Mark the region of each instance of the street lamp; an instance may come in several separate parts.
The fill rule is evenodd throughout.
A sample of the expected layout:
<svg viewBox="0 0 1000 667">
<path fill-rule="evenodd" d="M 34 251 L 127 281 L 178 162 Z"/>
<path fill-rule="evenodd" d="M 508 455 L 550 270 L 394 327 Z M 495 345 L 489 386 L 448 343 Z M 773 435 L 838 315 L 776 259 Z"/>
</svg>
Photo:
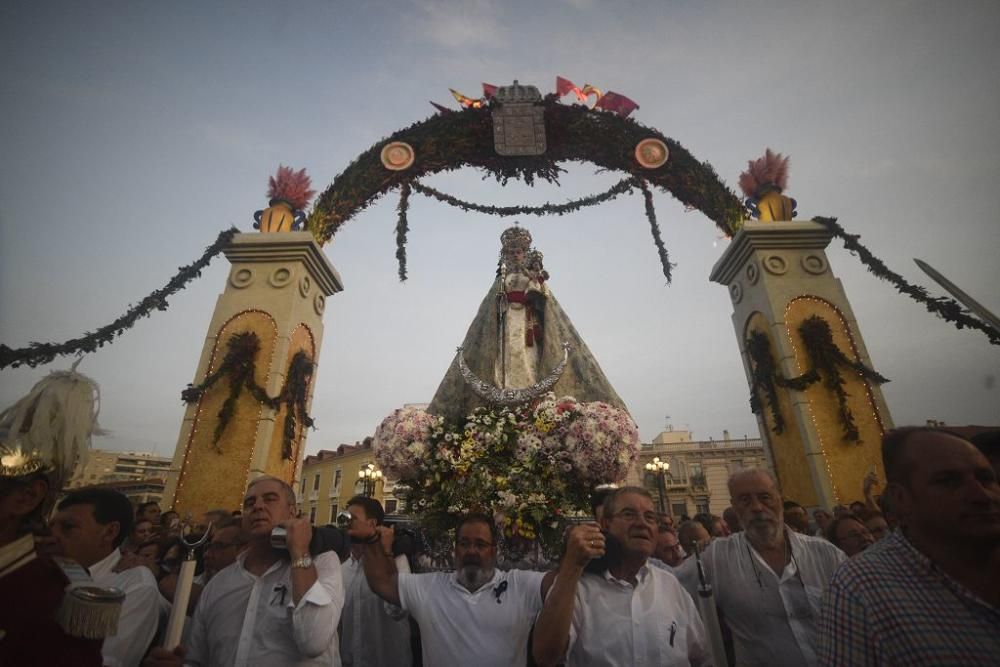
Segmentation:
<svg viewBox="0 0 1000 667">
<path fill-rule="evenodd" d="M 376 485 L 378 481 L 382 479 L 383 474 L 381 470 L 376 469 L 374 463 L 368 463 L 360 469 L 358 474 L 359 478 L 363 483 L 363 495 L 369 497 L 374 495 Z"/>
<path fill-rule="evenodd" d="M 657 489 L 659 497 L 661 512 L 668 513 L 665 497 L 665 478 L 670 466 L 668 461 L 661 461 L 659 457 L 654 457 L 652 461 L 645 464 L 645 468 L 648 474 L 653 475 L 657 481 Z"/>
</svg>

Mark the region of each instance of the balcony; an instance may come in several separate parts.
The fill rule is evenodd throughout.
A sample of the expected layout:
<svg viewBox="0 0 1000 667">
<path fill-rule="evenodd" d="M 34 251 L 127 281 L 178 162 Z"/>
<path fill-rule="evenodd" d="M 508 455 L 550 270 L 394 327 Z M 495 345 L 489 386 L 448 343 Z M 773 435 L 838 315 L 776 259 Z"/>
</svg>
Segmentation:
<svg viewBox="0 0 1000 667">
<path fill-rule="evenodd" d="M 690 476 L 690 481 L 692 488 L 697 489 L 707 489 L 707 484 L 706 479 L 704 474 L 694 474 Z"/>
</svg>

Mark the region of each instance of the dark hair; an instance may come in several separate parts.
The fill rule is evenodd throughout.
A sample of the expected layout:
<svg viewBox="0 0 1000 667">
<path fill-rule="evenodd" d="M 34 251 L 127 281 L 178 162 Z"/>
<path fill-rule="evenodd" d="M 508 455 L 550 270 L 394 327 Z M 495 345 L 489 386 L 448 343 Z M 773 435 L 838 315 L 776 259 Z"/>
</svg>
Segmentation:
<svg viewBox="0 0 1000 667">
<path fill-rule="evenodd" d="M 160 526 L 168 526 L 168 522 L 167 518 L 171 515 L 177 516 L 179 518 L 180 514 L 172 510 L 168 510 L 161 513 L 160 520 Z"/>
<path fill-rule="evenodd" d="M 906 454 L 906 446 L 913 434 L 942 434 L 969 441 L 964 437 L 947 429 L 937 427 L 919 426 L 910 426 L 893 429 L 885 433 L 882 439 L 882 456 L 887 482 L 908 485 L 912 464 Z"/>
<path fill-rule="evenodd" d="M 359 506 L 364 510 L 367 518 L 374 519 L 377 525 L 382 525 L 384 520 L 385 512 L 380 502 L 373 498 L 362 495 L 356 495 L 347 501 L 346 508 L 354 505 Z"/>
<path fill-rule="evenodd" d="M 603 506 L 606 500 L 616 489 L 609 487 L 603 487 L 592 492 L 590 499 L 590 504 L 593 516 L 596 514 L 598 507 Z"/>
<path fill-rule="evenodd" d="M 783 503 L 783 510 L 789 510 L 787 509 L 797 508 L 804 509 L 802 505 L 797 502 L 793 500 L 784 500 Z"/>
<path fill-rule="evenodd" d="M 118 548 L 132 531 L 133 523 L 133 511 L 131 503 L 125 495 L 115 490 L 102 488 L 94 488 L 71 491 L 58 505 L 59 510 L 78 505 L 92 505 L 95 519 L 100 525 L 106 525 L 116 521 L 119 525 L 119 529 L 113 545 Z"/>
<path fill-rule="evenodd" d="M 704 526 L 700 521 L 694 520 L 690 520 L 682 523 L 677 532 L 678 539 L 685 551 L 692 551 L 691 545 L 698 541 L 692 533 L 699 527 L 704 528 L 711 537 L 711 531 Z"/>
<path fill-rule="evenodd" d="M 638 486 L 626 486 L 614 490 L 605 500 L 604 505 L 604 517 L 609 518 L 614 513 L 614 509 L 621 496 L 629 494 L 634 494 L 646 497 L 652 501 L 652 495 L 645 489 Z"/>
<path fill-rule="evenodd" d="M 474 523 L 482 523 L 488 526 L 491 536 L 491 541 L 495 544 L 498 538 L 497 529 L 493 518 L 486 514 L 477 512 L 473 512 L 465 515 L 460 519 L 455 529 L 455 539 L 457 544 L 462 527 L 467 524 Z"/>
<path fill-rule="evenodd" d="M 864 522 L 860 517 L 848 514 L 833 519 L 828 525 L 824 533 L 824 537 L 830 542 L 842 550 L 842 548 L 837 537 L 838 526 L 847 521 L 853 521 L 859 524 L 866 529 Z"/>
<path fill-rule="evenodd" d="M 143 514 L 146 508 L 150 506 L 155 505 L 159 507 L 159 503 L 156 501 L 148 501 L 139 504 L 136 509 L 136 514 L 137 518 L 140 514 Z"/>
</svg>

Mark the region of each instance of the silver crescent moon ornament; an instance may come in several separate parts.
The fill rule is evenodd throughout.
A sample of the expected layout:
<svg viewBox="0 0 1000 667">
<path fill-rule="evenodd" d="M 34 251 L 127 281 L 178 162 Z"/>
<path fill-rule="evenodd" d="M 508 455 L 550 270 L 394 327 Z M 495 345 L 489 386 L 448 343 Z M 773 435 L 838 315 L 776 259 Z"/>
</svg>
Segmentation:
<svg viewBox="0 0 1000 667">
<path fill-rule="evenodd" d="M 530 386 L 522 388 L 499 388 L 477 377 L 465 363 L 463 347 L 457 347 L 459 370 L 463 379 L 469 386 L 475 394 L 490 404 L 508 406 L 516 405 L 528 402 L 548 392 L 558 381 L 566 367 L 571 346 L 568 342 L 563 342 L 564 357 L 544 379 Z"/>
</svg>

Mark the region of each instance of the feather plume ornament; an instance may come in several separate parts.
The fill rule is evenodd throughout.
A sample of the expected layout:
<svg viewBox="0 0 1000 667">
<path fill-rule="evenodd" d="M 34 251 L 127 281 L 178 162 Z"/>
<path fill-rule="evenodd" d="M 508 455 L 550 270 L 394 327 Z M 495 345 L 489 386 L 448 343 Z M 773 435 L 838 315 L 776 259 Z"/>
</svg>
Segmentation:
<svg viewBox="0 0 1000 667">
<path fill-rule="evenodd" d="M 764 155 L 758 159 L 748 161 L 748 169 L 739 175 L 739 186 L 747 197 L 759 197 L 769 190 L 783 192 L 787 186 L 789 161 L 790 157 L 784 156 L 780 153 L 775 153 L 768 147 Z"/>
<path fill-rule="evenodd" d="M 293 209 L 303 210 L 315 194 L 316 190 L 311 190 L 311 180 L 304 168 L 296 172 L 290 167 L 279 165 L 276 175 L 269 178 L 269 186 L 267 195 L 270 200 L 279 200 L 284 201 L 291 205 Z"/>
<path fill-rule="evenodd" d="M 50 488 L 59 489 L 71 475 L 79 459 L 89 450 L 92 436 L 107 433 L 97 424 L 100 405 L 99 387 L 95 381 L 77 371 L 78 359 L 68 371 L 54 371 L 34 385 L 28 394 L 0 413 L 0 477 L 17 477 L 38 472 L 49 474 Z"/>
</svg>

